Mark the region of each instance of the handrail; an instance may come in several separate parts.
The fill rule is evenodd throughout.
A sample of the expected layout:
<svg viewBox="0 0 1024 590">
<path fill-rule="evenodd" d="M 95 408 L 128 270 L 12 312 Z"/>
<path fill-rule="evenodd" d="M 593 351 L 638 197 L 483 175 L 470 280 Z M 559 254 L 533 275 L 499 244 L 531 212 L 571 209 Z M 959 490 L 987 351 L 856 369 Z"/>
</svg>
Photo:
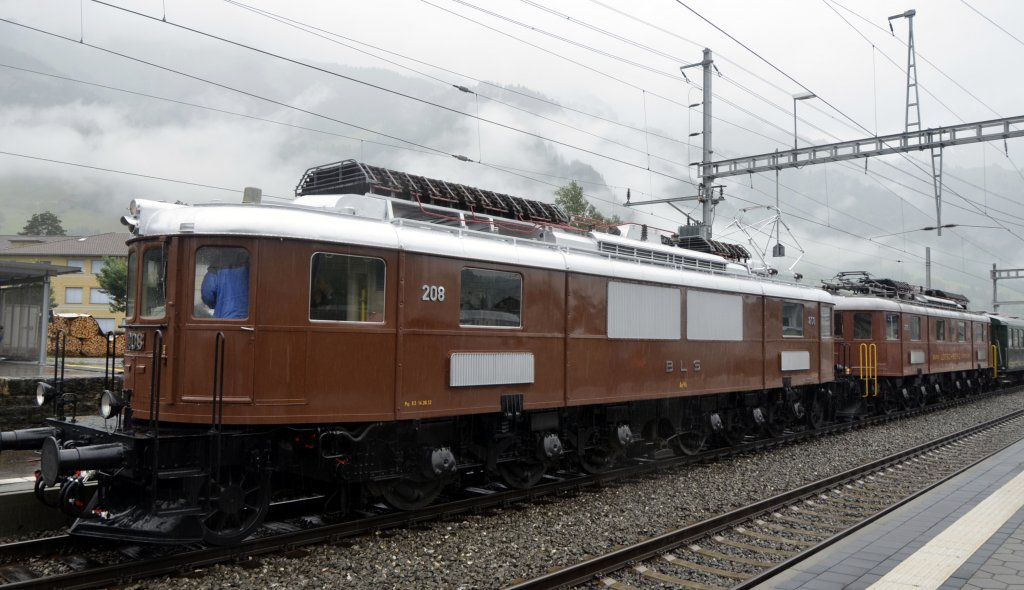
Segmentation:
<svg viewBox="0 0 1024 590">
<path fill-rule="evenodd" d="M 153 338 L 152 367 L 150 389 L 150 422 L 153 454 L 152 475 L 152 482 L 151 486 L 154 508 L 156 505 L 155 498 L 157 498 L 159 462 L 159 419 L 161 396 L 161 367 L 163 343 L 164 339 L 162 330 L 157 329 L 154 333 Z"/>
<path fill-rule="evenodd" d="M 877 348 L 876 344 L 861 343 L 859 349 L 859 377 L 864 383 L 864 393 L 863 398 L 878 395 L 877 374 Z"/>
<path fill-rule="evenodd" d="M 998 366 L 1000 361 L 999 356 L 999 347 L 997 343 L 993 343 L 991 346 L 991 354 L 993 361 L 992 360 L 993 379 L 998 379 Z"/>
<path fill-rule="evenodd" d="M 209 476 L 212 478 L 220 470 L 221 458 L 221 438 L 223 426 L 224 381 L 225 339 L 224 332 L 217 332 L 215 339 L 212 388 L 211 397 L 212 414 L 211 423 L 211 432 L 215 433 L 214 442 L 210 450 L 209 462 L 211 467 Z"/>
</svg>

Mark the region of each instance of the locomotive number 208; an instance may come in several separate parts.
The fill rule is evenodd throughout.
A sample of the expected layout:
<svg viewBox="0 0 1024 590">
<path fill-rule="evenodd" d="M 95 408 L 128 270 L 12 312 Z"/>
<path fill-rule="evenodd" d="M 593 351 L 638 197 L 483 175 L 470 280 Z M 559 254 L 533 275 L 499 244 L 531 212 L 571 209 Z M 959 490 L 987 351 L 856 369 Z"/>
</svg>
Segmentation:
<svg viewBox="0 0 1024 590">
<path fill-rule="evenodd" d="M 441 302 L 445 300 L 445 286 L 429 285 L 425 284 L 421 286 L 422 292 L 421 300 L 426 301 L 432 301 Z"/>
</svg>

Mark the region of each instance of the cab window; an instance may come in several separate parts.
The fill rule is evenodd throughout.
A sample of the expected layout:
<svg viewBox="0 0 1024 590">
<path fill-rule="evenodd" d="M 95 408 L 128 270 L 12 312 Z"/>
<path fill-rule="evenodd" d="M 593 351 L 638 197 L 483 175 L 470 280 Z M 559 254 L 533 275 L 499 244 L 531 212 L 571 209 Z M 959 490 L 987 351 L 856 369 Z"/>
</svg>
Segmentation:
<svg viewBox="0 0 1024 590">
<path fill-rule="evenodd" d="M 804 334 L 804 311 L 803 304 L 795 303 L 787 303 L 783 302 L 782 325 L 782 333 L 784 337 L 802 337 Z"/>
<path fill-rule="evenodd" d="M 519 273 L 471 268 L 463 268 L 461 272 L 460 289 L 460 309 L 459 322 L 463 326 L 521 327 L 522 277 Z"/>
<path fill-rule="evenodd" d="M 900 340 L 899 329 L 899 314 L 886 314 L 886 340 Z"/>
<path fill-rule="evenodd" d="M 246 319 L 249 314 L 249 280 L 250 264 L 248 250 L 238 247 L 201 247 L 196 252 L 195 277 L 193 299 L 193 318 Z"/>
<path fill-rule="evenodd" d="M 140 307 L 140 317 L 156 318 L 164 317 L 166 312 L 166 259 L 163 247 L 146 249 L 143 254 L 141 281 L 142 285 Z"/>
<path fill-rule="evenodd" d="M 137 271 L 136 266 L 137 258 L 135 250 L 129 253 L 127 264 L 127 289 L 125 299 L 126 310 L 125 313 L 126 318 L 134 318 L 135 314 L 137 279 Z"/>
<path fill-rule="evenodd" d="M 863 340 L 870 340 L 872 337 L 872 313 L 858 312 L 854 314 L 854 339 Z"/>
<path fill-rule="evenodd" d="M 384 322 L 385 303 L 386 265 L 384 259 L 319 252 L 313 255 L 311 262 L 310 303 L 309 319 L 316 321 L 355 322 Z"/>
<path fill-rule="evenodd" d="M 828 305 L 821 305 L 821 317 L 820 334 L 822 339 L 831 338 L 832 334 L 832 329 L 833 307 Z"/>
<path fill-rule="evenodd" d="M 921 341 L 921 317 L 916 316 L 910 318 L 909 326 L 910 332 L 910 340 L 915 341 Z"/>
</svg>

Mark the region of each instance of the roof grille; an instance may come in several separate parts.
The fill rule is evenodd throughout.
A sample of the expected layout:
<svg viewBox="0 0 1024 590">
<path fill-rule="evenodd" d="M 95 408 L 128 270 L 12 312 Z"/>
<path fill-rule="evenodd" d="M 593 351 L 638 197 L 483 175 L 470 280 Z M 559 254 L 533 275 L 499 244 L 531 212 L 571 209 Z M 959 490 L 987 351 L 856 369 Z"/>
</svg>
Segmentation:
<svg viewBox="0 0 1024 590">
<path fill-rule="evenodd" d="M 608 242 L 599 242 L 599 250 L 604 253 L 622 257 L 691 269 L 718 272 L 726 271 L 726 263 L 711 261 L 685 255 L 652 250 Z"/>
<path fill-rule="evenodd" d="M 363 194 L 368 193 L 427 204 L 441 206 L 479 214 L 530 222 L 564 225 L 569 223 L 569 217 L 559 206 L 514 196 L 369 165 L 351 159 L 307 169 L 295 190 L 296 196 L 347 193 Z"/>
</svg>

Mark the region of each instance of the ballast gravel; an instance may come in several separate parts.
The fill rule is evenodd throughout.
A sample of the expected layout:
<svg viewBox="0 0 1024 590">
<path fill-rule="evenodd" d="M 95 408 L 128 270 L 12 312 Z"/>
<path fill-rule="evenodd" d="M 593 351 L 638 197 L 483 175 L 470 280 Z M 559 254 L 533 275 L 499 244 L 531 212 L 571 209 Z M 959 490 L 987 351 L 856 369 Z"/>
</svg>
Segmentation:
<svg viewBox="0 0 1024 590">
<path fill-rule="evenodd" d="M 1024 393 L 1013 393 L 926 415 L 722 460 L 712 464 L 697 464 L 584 492 L 475 516 L 467 515 L 413 529 L 401 529 L 351 539 L 343 545 L 311 546 L 304 557 L 267 556 L 254 563 L 221 565 L 205 569 L 199 577 L 165 577 L 133 586 L 166 590 L 238 588 L 342 588 L 350 589 L 473 588 L 500 588 L 607 551 L 756 501 L 1006 414 L 1021 407 Z"/>
</svg>

